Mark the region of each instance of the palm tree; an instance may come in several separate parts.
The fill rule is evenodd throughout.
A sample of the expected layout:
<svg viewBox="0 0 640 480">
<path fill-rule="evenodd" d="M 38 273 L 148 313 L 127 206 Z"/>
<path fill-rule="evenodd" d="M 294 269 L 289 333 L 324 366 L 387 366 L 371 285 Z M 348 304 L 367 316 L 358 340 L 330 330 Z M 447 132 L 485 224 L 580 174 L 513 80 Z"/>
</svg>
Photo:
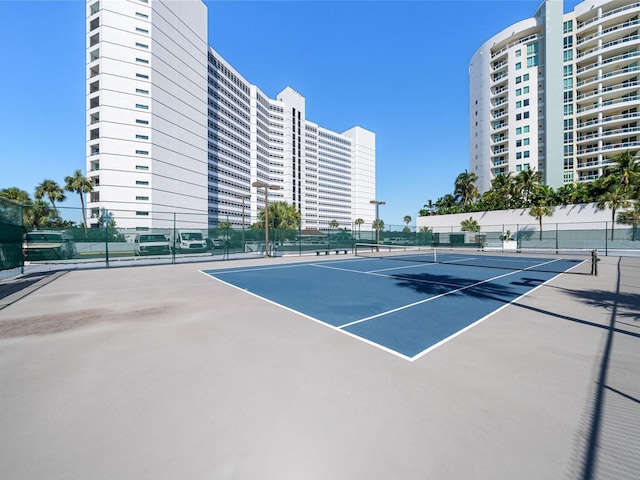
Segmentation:
<svg viewBox="0 0 640 480">
<path fill-rule="evenodd" d="M 270 229 L 275 229 L 279 239 L 291 239 L 297 236 L 300 224 L 300 212 L 292 205 L 285 202 L 273 202 L 269 204 L 269 211 L 268 216 Z M 263 229 L 265 222 L 264 208 L 259 211 L 259 221 L 252 225 L 252 228 L 258 228 Z"/>
<path fill-rule="evenodd" d="M 471 216 L 470 218 L 461 222 L 461 231 L 475 232 L 479 232 L 480 230 L 480 226 L 478 222 L 474 219 Z"/>
<path fill-rule="evenodd" d="M 0 190 L 0 197 L 2 197 L 24 205 L 32 203 L 32 200 L 27 192 L 16 187 L 11 187 Z"/>
<path fill-rule="evenodd" d="M 631 203 L 626 192 L 624 187 L 620 184 L 614 185 L 606 192 L 599 197 L 597 205 L 598 209 L 602 210 L 606 208 L 610 208 L 612 212 L 612 217 L 611 240 L 614 240 L 614 230 L 616 211 L 622 208 L 627 208 Z"/>
<path fill-rule="evenodd" d="M 84 194 L 89 193 L 93 190 L 93 183 L 82 174 L 81 170 L 76 170 L 72 176 L 65 177 L 65 190 L 71 192 L 77 192 L 81 200 L 82 216 L 82 223 L 86 230 L 86 215 L 84 198 Z"/>
<path fill-rule="evenodd" d="M 532 204 L 534 194 L 540 183 L 541 178 L 541 174 L 535 170 L 527 169 L 519 172 L 515 179 L 515 191 L 520 198 L 523 205 L 527 207 Z"/>
<path fill-rule="evenodd" d="M 458 175 L 454 183 L 454 194 L 461 204 L 464 206 L 472 202 L 478 195 L 478 190 L 475 183 L 478 179 L 477 175 L 474 173 L 469 173 L 466 169 L 464 172 Z"/>
<path fill-rule="evenodd" d="M 531 208 L 528 213 L 535 218 L 539 223 L 540 231 L 539 235 L 539 239 L 542 240 L 542 235 L 543 231 L 542 220 L 544 216 L 551 217 L 553 213 L 551 207 L 541 203 L 533 206 Z"/>
<path fill-rule="evenodd" d="M 410 231 L 408 230 L 409 226 L 410 221 L 411 223 L 412 217 L 408 215 L 407 215 L 405 215 L 403 219 L 403 220 L 406 225 L 405 230 Z"/>
<path fill-rule="evenodd" d="M 504 174 L 499 174 L 492 180 L 491 189 L 488 193 L 491 198 L 492 195 L 497 203 L 497 209 L 509 209 L 512 205 L 512 201 L 514 194 L 514 181 L 511 172 Z"/>
<path fill-rule="evenodd" d="M 434 211 L 436 208 L 432 200 L 428 200 L 428 202 L 422 207 L 424 208 L 420 210 L 420 216 L 426 216 L 433 215 Z"/>
<path fill-rule="evenodd" d="M 619 224 L 632 225 L 632 241 L 636 241 L 636 235 L 638 224 L 640 224 L 640 201 L 636 200 L 634 203 L 633 209 L 623 212 L 619 213 L 617 219 L 617 223 Z"/>
<path fill-rule="evenodd" d="M 51 203 L 54 210 L 57 211 L 55 203 L 57 201 L 61 202 L 65 200 L 64 190 L 53 180 L 45 179 L 37 186 L 34 196 L 37 200 L 40 200 L 46 196 Z"/>
<path fill-rule="evenodd" d="M 354 221 L 355 226 L 356 224 L 358 228 L 358 238 L 361 239 L 361 234 L 360 229 L 361 231 L 361 225 L 365 223 L 364 219 L 360 218 L 359 218 Z"/>
<path fill-rule="evenodd" d="M 614 163 L 608 166 L 605 172 L 607 175 L 611 175 L 622 185 L 627 192 L 630 186 L 634 185 L 640 177 L 640 163 L 634 154 L 633 154 L 628 151 L 612 156 L 609 160 Z"/>
<path fill-rule="evenodd" d="M 51 223 L 51 219 L 55 214 L 55 210 L 52 210 L 48 203 L 42 200 L 38 200 L 28 205 L 25 209 L 25 225 L 35 227 L 35 228 L 47 226 Z"/>
</svg>

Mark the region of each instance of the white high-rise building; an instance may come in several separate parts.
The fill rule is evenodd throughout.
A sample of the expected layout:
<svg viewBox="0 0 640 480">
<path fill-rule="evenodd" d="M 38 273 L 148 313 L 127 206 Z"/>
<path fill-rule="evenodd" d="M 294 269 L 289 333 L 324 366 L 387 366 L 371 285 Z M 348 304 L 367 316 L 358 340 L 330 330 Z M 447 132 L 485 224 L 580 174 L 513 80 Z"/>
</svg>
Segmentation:
<svg viewBox="0 0 640 480">
<path fill-rule="evenodd" d="M 563 14 L 563 0 L 547 0 L 541 4 L 534 17 L 523 20 L 506 28 L 483 44 L 472 57 L 469 68 L 470 86 L 469 123 L 470 171 L 476 173 L 480 192 L 487 191 L 496 175 L 530 169 L 541 172 L 544 183 L 555 188 L 571 182 L 585 182 L 599 177 L 613 155 L 629 150 L 636 150 L 640 145 L 638 80 L 640 52 L 640 3 L 632 1 L 587 0 L 577 5 L 572 12 Z"/>
<path fill-rule="evenodd" d="M 279 187 L 268 191 L 269 201 L 286 201 L 300 210 L 304 228 L 325 228 L 333 220 L 348 228 L 357 217 L 372 223 L 376 212 L 370 202 L 375 196 L 375 134 L 358 126 L 341 133 L 330 131 L 306 119 L 305 98 L 288 86 L 273 100 L 244 78 L 207 43 L 207 7 L 200 1 L 128 0 L 87 0 L 87 174 L 95 186 L 89 202 L 90 224 L 97 225 L 107 211 L 120 227 L 139 228 L 195 227 L 212 228 L 225 221 L 237 227 L 256 221 L 265 199 L 265 188 L 252 186 L 257 182 Z"/>
</svg>

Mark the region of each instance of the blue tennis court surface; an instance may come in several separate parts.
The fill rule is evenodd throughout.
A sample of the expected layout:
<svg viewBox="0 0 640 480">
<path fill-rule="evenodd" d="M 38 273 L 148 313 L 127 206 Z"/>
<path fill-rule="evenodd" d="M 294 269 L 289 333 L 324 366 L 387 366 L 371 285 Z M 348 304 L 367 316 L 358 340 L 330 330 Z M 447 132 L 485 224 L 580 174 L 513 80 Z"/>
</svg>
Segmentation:
<svg viewBox="0 0 640 480">
<path fill-rule="evenodd" d="M 563 270 L 569 270 L 579 262 L 549 259 L 532 259 L 528 270 L 508 270 L 500 268 L 465 265 L 415 262 L 404 260 L 369 258 L 349 258 L 340 260 L 209 270 L 202 272 L 221 281 L 322 323 L 407 359 L 415 359 L 556 276 L 558 271 L 537 271 L 536 265 L 557 261 Z"/>
</svg>

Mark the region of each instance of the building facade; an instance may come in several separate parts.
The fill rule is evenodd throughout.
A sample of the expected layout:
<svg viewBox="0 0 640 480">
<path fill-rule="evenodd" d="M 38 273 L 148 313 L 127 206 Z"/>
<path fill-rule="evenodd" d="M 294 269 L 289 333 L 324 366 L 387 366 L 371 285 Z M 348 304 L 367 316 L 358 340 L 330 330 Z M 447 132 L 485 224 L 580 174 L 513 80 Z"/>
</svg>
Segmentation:
<svg viewBox="0 0 640 480">
<path fill-rule="evenodd" d="M 639 113 L 638 79 L 640 52 L 640 2 L 625 1 L 587 0 L 575 6 L 572 12 L 564 13 L 562 0 L 548 0 L 543 2 L 534 16 L 510 26 L 488 40 L 474 53 L 469 66 L 469 126 L 470 170 L 478 176 L 479 192 L 487 191 L 496 175 L 535 169 L 541 173 L 544 184 L 557 188 L 566 183 L 591 181 L 602 175 L 612 156 L 625 151 L 638 149 Z"/>
<path fill-rule="evenodd" d="M 269 201 L 285 201 L 300 210 L 304 228 L 326 228 L 334 220 L 348 228 L 358 218 L 373 223 L 375 212 L 369 201 L 375 198 L 375 134 L 358 126 L 343 132 L 333 132 L 307 119 L 304 98 L 289 86 L 272 99 L 233 68 L 220 54 L 207 44 L 207 6 L 200 1 L 126 0 L 87 0 L 87 175 L 95 186 L 88 203 L 89 224 L 97 227 L 106 215 L 116 220 L 118 226 L 138 229 L 183 227 L 214 228 L 223 221 L 240 228 L 256 221 L 268 195 Z M 276 187 L 270 189 L 255 184 Z"/>
</svg>

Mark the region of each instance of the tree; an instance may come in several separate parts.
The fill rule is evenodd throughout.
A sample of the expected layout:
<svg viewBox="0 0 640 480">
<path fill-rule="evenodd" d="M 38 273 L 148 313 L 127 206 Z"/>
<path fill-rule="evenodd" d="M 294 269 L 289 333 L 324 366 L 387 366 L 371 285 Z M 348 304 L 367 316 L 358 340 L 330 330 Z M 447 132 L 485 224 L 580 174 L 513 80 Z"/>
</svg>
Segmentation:
<svg viewBox="0 0 640 480">
<path fill-rule="evenodd" d="M 491 189 L 488 193 L 489 199 L 495 202 L 496 209 L 508 209 L 512 207 L 512 201 L 514 194 L 514 180 L 510 172 L 506 174 L 499 174 L 493 179 Z"/>
<path fill-rule="evenodd" d="M 53 180 L 45 179 L 37 186 L 34 196 L 37 200 L 41 200 L 46 196 L 51 203 L 54 210 L 57 211 L 55 203 L 56 201 L 61 202 L 65 200 L 64 190 Z"/>
<path fill-rule="evenodd" d="M 478 191 L 475 182 L 479 179 L 475 173 L 469 173 L 466 169 L 464 172 L 458 175 L 454 183 L 454 195 L 461 205 L 465 206 L 468 204 L 473 202 L 478 195 Z"/>
<path fill-rule="evenodd" d="M 372 225 L 372 226 L 374 230 L 384 230 L 384 225 L 385 227 L 384 221 L 381 219 L 377 219 L 376 221 L 375 219 Z"/>
<path fill-rule="evenodd" d="M 24 205 L 32 203 L 32 200 L 27 192 L 16 187 L 11 187 L 0 190 L 0 197 L 2 197 Z"/>
<path fill-rule="evenodd" d="M 52 209 L 48 203 L 42 200 L 38 200 L 26 206 L 25 207 L 25 226 L 30 226 L 36 228 L 51 226 L 52 221 L 52 217 L 55 218 L 55 210 Z"/>
<path fill-rule="evenodd" d="M 329 222 L 329 229 L 337 229 L 339 226 L 339 222 L 336 220 L 334 219 Z"/>
<path fill-rule="evenodd" d="M 422 207 L 424 208 L 420 210 L 420 216 L 427 216 L 432 215 L 435 213 L 436 207 L 432 200 L 428 200 L 428 202 Z"/>
<path fill-rule="evenodd" d="M 300 225 L 300 212 L 292 205 L 285 202 L 273 202 L 269 204 L 269 228 L 275 230 L 276 240 L 292 239 L 297 236 Z M 259 211 L 259 221 L 252 225 L 251 228 L 255 228 L 264 229 L 265 221 L 264 208 Z"/>
<path fill-rule="evenodd" d="M 620 208 L 626 208 L 631 204 L 623 185 L 621 184 L 614 184 L 611 188 L 599 197 L 597 205 L 598 209 L 603 210 L 607 208 L 611 208 L 612 214 L 611 240 L 614 240 L 614 229 L 616 213 Z"/>
<path fill-rule="evenodd" d="M 638 224 L 640 224 L 640 201 L 636 200 L 634 203 L 633 209 L 623 212 L 619 212 L 617 219 L 617 224 L 632 225 L 632 241 L 636 241 L 636 236 Z"/>
<path fill-rule="evenodd" d="M 626 192 L 629 192 L 630 188 L 637 185 L 637 182 L 640 177 L 640 163 L 633 153 L 628 151 L 612 156 L 609 160 L 613 163 L 606 168 L 605 173 L 612 176 L 615 182 L 621 184 Z"/>
<path fill-rule="evenodd" d="M 409 223 L 411 222 L 412 218 L 411 216 L 407 215 L 405 215 L 403 219 L 403 220 L 406 225 L 405 230 L 409 228 Z"/>
<path fill-rule="evenodd" d="M 553 212 L 551 207 L 543 204 L 539 204 L 531 207 L 528 213 L 535 218 L 539 222 L 540 234 L 539 239 L 542 240 L 543 225 L 542 221 L 544 216 L 551 217 Z"/>
<path fill-rule="evenodd" d="M 515 192 L 521 201 L 521 204 L 528 208 L 533 202 L 533 196 L 541 181 L 541 173 L 528 169 L 519 172 L 515 179 Z"/>
<path fill-rule="evenodd" d="M 361 234 L 360 229 L 361 231 L 361 225 L 365 223 L 364 219 L 360 218 L 359 218 L 355 220 L 355 224 L 358 228 L 358 236 L 359 240 L 361 238 Z"/>
<path fill-rule="evenodd" d="M 479 232 L 480 230 L 480 226 L 478 222 L 474 219 L 471 216 L 470 218 L 461 222 L 461 231 L 475 232 Z"/>
<path fill-rule="evenodd" d="M 93 183 L 82 174 L 81 170 L 76 170 L 72 176 L 65 177 L 65 191 L 74 192 L 78 194 L 80 198 L 82 211 L 82 224 L 86 229 L 86 216 L 84 194 L 92 192 L 93 188 Z"/>
</svg>

